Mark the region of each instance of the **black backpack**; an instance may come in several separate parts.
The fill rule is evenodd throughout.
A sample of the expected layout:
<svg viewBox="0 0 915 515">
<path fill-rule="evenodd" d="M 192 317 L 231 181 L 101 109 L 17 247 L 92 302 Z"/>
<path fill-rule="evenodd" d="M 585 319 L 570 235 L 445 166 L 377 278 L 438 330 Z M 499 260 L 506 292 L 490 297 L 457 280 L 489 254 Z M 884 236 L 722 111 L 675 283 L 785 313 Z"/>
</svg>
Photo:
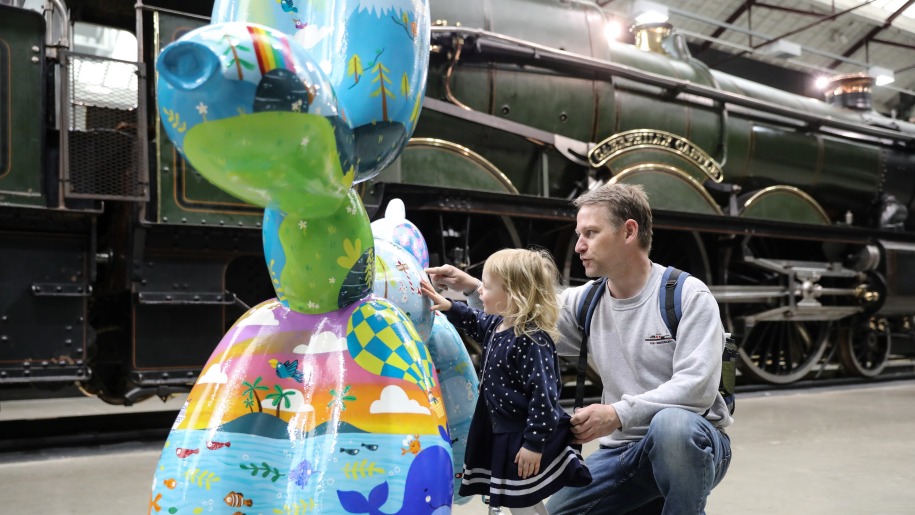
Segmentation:
<svg viewBox="0 0 915 515">
<path fill-rule="evenodd" d="M 591 284 L 579 304 L 577 312 L 577 319 L 579 330 L 582 334 L 581 350 L 578 366 L 578 378 L 576 388 L 575 408 L 582 407 L 583 403 L 585 372 L 587 368 L 587 347 L 592 317 L 601 297 L 606 289 L 606 278 L 602 277 Z M 661 316 L 670 332 L 672 338 L 676 339 L 678 325 L 682 315 L 681 295 L 683 283 L 689 274 L 669 265 L 661 278 L 661 294 L 659 298 L 659 308 Z M 725 342 L 722 358 L 722 364 L 719 391 L 732 415 L 735 409 L 735 388 L 736 362 L 738 354 L 736 343 L 729 333 L 725 333 Z"/>
</svg>

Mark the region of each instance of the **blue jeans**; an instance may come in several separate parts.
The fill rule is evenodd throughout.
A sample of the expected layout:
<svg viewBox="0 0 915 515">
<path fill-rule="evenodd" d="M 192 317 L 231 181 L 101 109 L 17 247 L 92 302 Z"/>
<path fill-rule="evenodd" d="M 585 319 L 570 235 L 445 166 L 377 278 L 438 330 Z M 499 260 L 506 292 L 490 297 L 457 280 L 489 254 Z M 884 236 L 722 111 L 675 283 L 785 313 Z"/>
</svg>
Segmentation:
<svg viewBox="0 0 915 515">
<path fill-rule="evenodd" d="M 627 513 L 659 499 L 664 499 L 663 514 L 703 514 L 708 495 L 724 476 L 731 461 L 731 450 L 729 438 L 698 414 L 678 408 L 668 408 L 660 411 L 652 419 L 646 436 L 639 441 L 612 448 L 601 447 L 585 459 L 594 481 L 585 487 L 575 488 L 566 487 L 550 497 L 547 506 L 550 515 L 603 515 Z"/>
</svg>

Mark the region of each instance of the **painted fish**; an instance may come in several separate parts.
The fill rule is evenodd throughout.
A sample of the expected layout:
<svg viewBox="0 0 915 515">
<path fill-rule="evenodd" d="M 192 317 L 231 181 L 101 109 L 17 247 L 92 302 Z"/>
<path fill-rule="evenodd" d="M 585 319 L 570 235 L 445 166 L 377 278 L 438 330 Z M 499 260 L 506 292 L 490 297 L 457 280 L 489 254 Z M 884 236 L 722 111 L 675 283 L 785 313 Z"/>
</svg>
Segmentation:
<svg viewBox="0 0 915 515">
<path fill-rule="evenodd" d="M 185 449 L 180 447 L 176 449 L 176 455 L 180 458 L 184 459 L 193 454 L 199 454 L 199 449 Z"/>
<path fill-rule="evenodd" d="M 246 506 L 250 507 L 253 505 L 253 501 L 250 499 L 244 499 L 242 492 L 237 492 L 231 491 L 224 499 L 225 503 L 232 507 L 237 507 Z"/>
<path fill-rule="evenodd" d="M 206 443 L 206 445 L 209 450 L 217 450 L 224 447 L 228 447 L 227 448 L 231 446 L 231 442 L 223 442 L 211 441 Z"/>
<path fill-rule="evenodd" d="M 168 478 L 163 481 L 163 483 L 166 487 L 170 489 L 174 489 L 177 485 L 177 481 L 173 478 Z"/>
<path fill-rule="evenodd" d="M 421 445 L 419 439 L 419 434 L 409 435 L 401 442 L 407 447 L 402 449 L 402 455 L 404 455 L 408 452 L 412 453 L 413 455 L 417 455 L 421 450 Z"/>
</svg>

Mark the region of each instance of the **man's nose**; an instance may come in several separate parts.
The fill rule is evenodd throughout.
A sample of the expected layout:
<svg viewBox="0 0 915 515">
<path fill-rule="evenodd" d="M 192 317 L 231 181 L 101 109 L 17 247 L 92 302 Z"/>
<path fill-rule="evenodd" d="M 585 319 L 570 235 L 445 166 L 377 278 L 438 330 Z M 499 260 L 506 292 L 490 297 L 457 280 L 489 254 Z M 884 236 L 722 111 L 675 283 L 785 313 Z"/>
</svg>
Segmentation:
<svg viewBox="0 0 915 515">
<path fill-rule="evenodd" d="M 586 246 L 581 236 L 579 236 L 576 242 L 575 247 L 574 249 L 576 253 L 581 254 L 586 248 Z"/>
</svg>

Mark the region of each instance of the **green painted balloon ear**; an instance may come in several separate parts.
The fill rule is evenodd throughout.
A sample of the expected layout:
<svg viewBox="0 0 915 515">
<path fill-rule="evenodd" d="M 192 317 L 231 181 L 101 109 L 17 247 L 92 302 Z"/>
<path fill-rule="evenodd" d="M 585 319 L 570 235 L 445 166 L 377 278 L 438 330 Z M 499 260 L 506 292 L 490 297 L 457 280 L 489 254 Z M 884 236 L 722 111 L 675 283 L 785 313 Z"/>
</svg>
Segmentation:
<svg viewBox="0 0 915 515">
<path fill-rule="evenodd" d="M 219 61 L 216 55 L 206 46 L 199 43 L 187 41 L 178 41 L 167 46 L 157 59 L 156 66 L 161 78 L 177 89 L 189 91 L 199 88 L 208 82 L 219 71 Z"/>
</svg>

